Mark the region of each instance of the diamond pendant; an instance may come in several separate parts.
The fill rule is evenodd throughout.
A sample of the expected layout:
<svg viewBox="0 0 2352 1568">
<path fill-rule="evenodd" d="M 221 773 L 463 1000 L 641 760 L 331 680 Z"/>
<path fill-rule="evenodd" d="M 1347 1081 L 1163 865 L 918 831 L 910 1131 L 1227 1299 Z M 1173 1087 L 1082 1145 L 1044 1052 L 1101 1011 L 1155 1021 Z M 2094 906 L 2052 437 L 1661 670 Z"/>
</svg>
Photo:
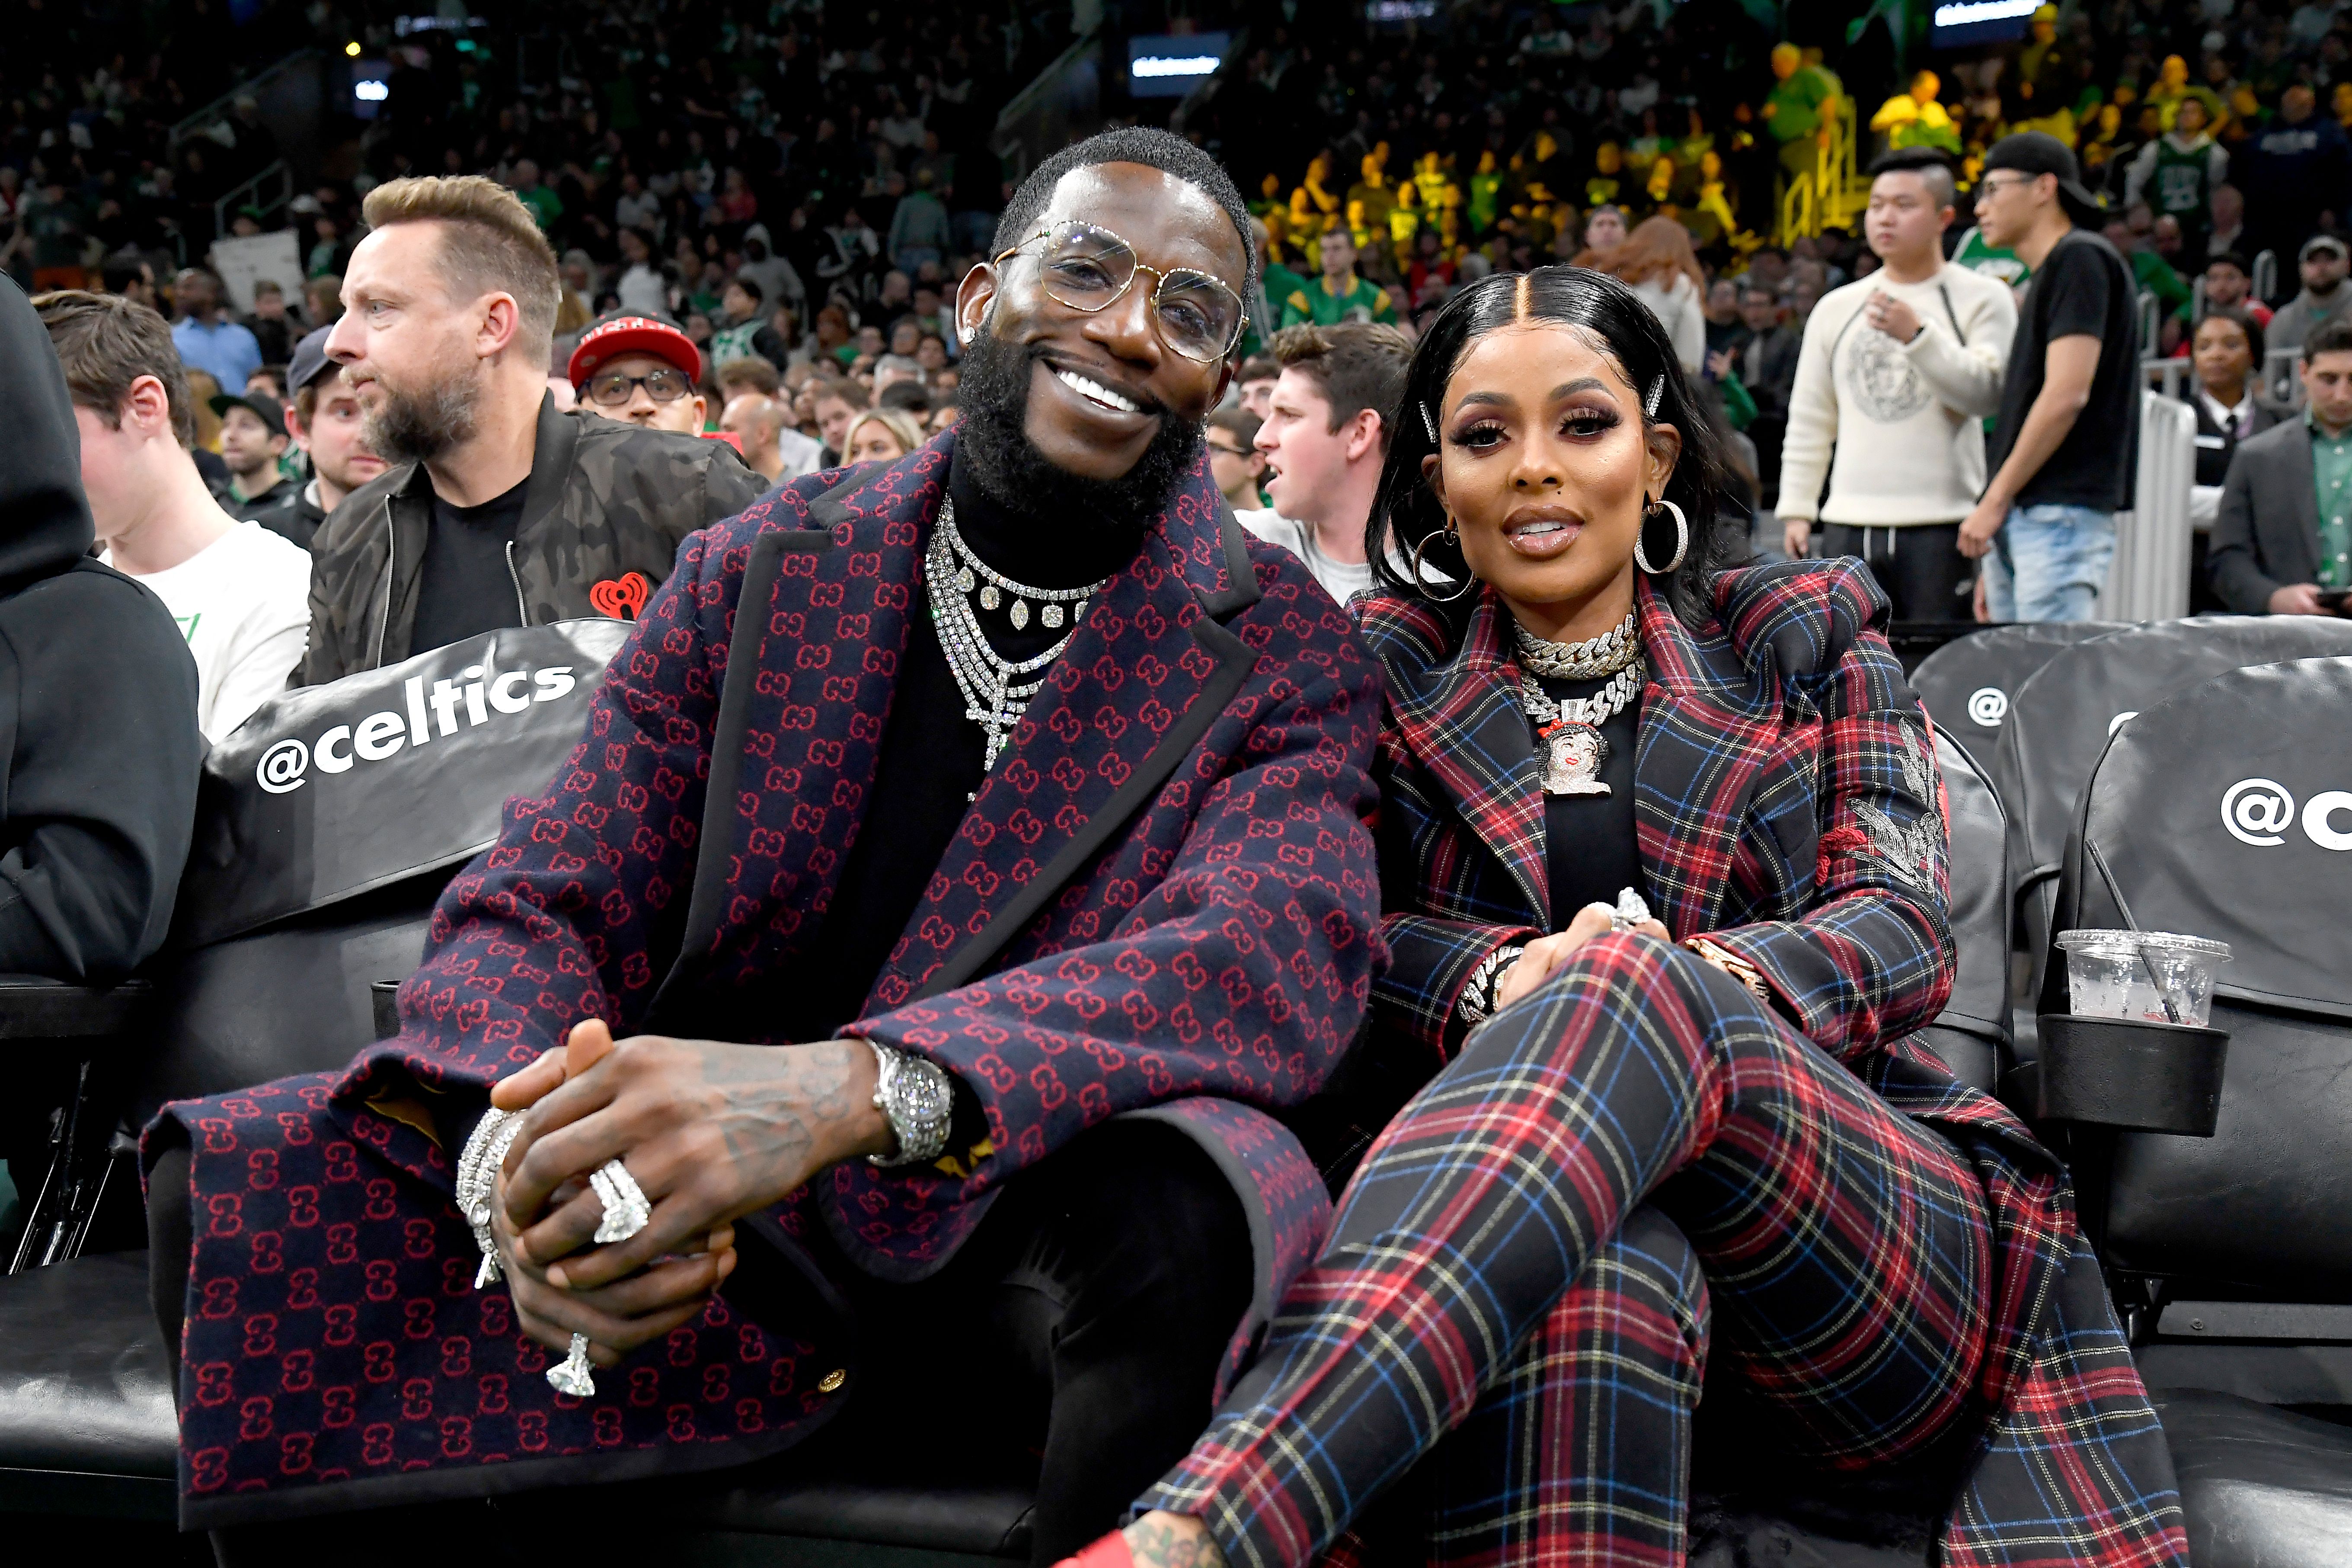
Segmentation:
<svg viewBox="0 0 2352 1568">
<path fill-rule="evenodd" d="M 1058 629 L 1063 626 L 1065 617 L 1062 606 L 1057 603 L 1049 603 L 1041 606 L 1040 616 L 1043 626 L 1048 629 Z"/>
<path fill-rule="evenodd" d="M 977 580 L 970 567 L 966 566 L 960 569 L 956 574 L 953 580 L 955 588 L 961 593 L 970 595 L 974 589 Z"/>
<path fill-rule="evenodd" d="M 1029 619 L 1029 613 L 1026 601 L 1017 596 L 1013 599 L 1009 614 L 1009 618 L 1013 628 L 1017 630 L 1025 628 Z"/>
<path fill-rule="evenodd" d="M 1547 795 L 1567 796 L 1589 795 L 1606 796 L 1612 794 L 1610 786 L 1597 778 L 1599 769 L 1609 754 L 1608 742 L 1597 728 L 1587 724 L 1562 721 L 1541 731 L 1547 747 L 1543 788 Z"/>
<path fill-rule="evenodd" d="M 982 609 L 992 611 L 998 607 L 1001 602 L 1001 597 L 995 584 L 990 584 L 981 587 L 978 596 L 979 603 Z"/>
</svg>

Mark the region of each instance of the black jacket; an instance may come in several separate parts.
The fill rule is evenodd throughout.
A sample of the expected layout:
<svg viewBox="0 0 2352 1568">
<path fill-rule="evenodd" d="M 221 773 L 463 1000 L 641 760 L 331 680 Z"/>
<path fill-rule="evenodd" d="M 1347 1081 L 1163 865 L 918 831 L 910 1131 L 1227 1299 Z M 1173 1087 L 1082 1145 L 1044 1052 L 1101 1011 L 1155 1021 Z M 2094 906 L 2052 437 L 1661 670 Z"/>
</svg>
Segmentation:
<svg viewBox="0 0 2352 1568">
<path fill-rule="evenodd" d="M 227 509 L 241 521 L 253 521 L 308 550 L 329 512 L 310 499 L 310 489 L 319 482 L 315 479 L 304 482 L 286 481 L 264 498 Z"/>
<path fill-rule="evenodd" d="M 44 326 L 14 282 L 0 281 L 0 972 L 100 983 L 120 977 L 155 952 L 164 938 L 191 838 L 203 745 L 197 724 L 197 676 L 184 637 L 161 600 L 131 579 L 88 557 L 94 530 L 80 484 L 78 428 L 61 369 Z"/>
<path fill-rule="evenodd" d="M 770 487 L 727 443 L 647 428 L 587 413 L 559 413 L 551 396 L 541 403 L 533 465 L 508 563 L 522 625 L 540 625 L 639 608 L 670 574 L 677 547 L 689 533 L 744 510 Z M 395 465 L 347 497 L 311 539 L 310 640 L 294 684 L 311 687 L 404 659 L 421 650 L 412 647 L 435 494 L 422 464 Z"/>
<path fill-rule="evenodd" d="M 2234 425 L 2226 426 L 2216 421 L 2200 393 L 2192 388 L 2187 399 L 2196 417 L 2196 454 L 2194 483 L 2200 486 L 2223 485 L 2231 459 L 2242 442 Z M 2252 405 L 2252 420 L 2243 438 L 2250 439 L 2281 422 L 2281 414 L 2252 400 L 2250 388 L 2248 396 Z"/>
</svg>

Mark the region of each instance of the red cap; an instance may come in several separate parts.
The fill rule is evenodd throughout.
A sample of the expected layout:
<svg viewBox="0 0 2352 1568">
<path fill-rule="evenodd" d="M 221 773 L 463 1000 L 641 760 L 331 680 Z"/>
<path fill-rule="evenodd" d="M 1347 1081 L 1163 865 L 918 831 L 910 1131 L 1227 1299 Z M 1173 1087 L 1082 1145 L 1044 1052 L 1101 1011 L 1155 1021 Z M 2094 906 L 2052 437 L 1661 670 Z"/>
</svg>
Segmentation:
<svg viewBox="0 0 2352 1568">
<path fill-rule="evenodd" d="M 612 359 L 632 353 L 646 353 L 665 361 L 698 384 L 701 376 L 701 353 L 683 330 L 660 321 L 641 315 L 621 315 L 597 323 L 583 333 L 568 362 L 567 376 L 576 390 L 601 366 Z"/>
</svg>

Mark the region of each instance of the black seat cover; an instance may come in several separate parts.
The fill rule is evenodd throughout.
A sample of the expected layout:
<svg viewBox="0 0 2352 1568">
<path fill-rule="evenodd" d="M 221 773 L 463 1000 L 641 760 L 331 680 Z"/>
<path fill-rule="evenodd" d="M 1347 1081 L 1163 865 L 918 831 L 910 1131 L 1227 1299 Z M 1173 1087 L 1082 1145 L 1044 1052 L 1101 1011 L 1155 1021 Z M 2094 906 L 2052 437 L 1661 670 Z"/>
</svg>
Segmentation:
<svg viewBox="0 0 2352 1568">
<path fill-rule="evenodd" d="M 1990 759 L 2011 703 L 2024 683 L 2056 654 L 2077 644 L 2127 628 L 2129 622 L 2083 622 L 2075 623 L 2024 623 L 1991 627 L 1946 644 L 1919 663 L 1909 679 L 1937 727 L 1964 741 L 1980 756 Z"/>
<path fill-rule="evenodd" d="M 1988 1092 L 1994 1090 L 2009 1037 L 2009 907 L 2005 872 L 2005 825 L 2000 805 L 1986 777 L 1966 748 L 1940 730 L 1937 735 L 1938 761 L 1947 800 L 1950 835 L 1948 922 L 1955 948 L 1956 969 L 1952 990 L 1944 1010 L 1920 1036 L 1962 1081 Z"/>
<path fill-rule="evenodd" d="M 2231 942 L 2235 961 L 2220 970 L 2211 1022 L 2231 1034 L 2217 1133 L 2210 1140 L 2131 1132 L 2117 1139 L 2105 1227 L 2110 1263 L 2132 1271 L 2279 1294 L 2297 1302 L 2352 1301 L 2352 657 L 2234 669 L 2149 709 L 2118 732 L 2095 769 L 2056 903 L 2060 925 L 2123 926 L 2117 895 L 2142 928 L 2205 936 Z M 2044 1010 L 2065 1008 L 2063 964 L 2053 964 L 2042 995 Z"/>
<path fill-rule="evenodd" d="M 175 1505 L 176 1426 L 166 1359 L 150 1307 L 145 1252 L 96 1256 L 0 1280 L 0 1474 L 20 1496 L 33 1477 L 43 1489 L 65 1485 L 89 1511 L 170 1519 Z"/>
<path fill-rule="evenodd" d="M 2046 945 L 2048 900 L 2082 791 L 2112 731 L 2137 713 L 2231 668 L 2305 658 L 2352 655 L 2352 622 L 2318 616 L 2208 616 L 2130 627 L 2060 650 L 2014 693 L 1990 771 L 2010 815 L 2011 885 L 2031 948 Z"/>
<path fill-rule="evenodd" d="M 2199 1568 L 2338 1568 L 2352 1561 L 2352 1429 L 2222 1393 L 2183 1389 L 2158 1393 L 2153 1400 L 2172 1452 L 2187 1520 L 2189 1559 Z"/>
</svg>

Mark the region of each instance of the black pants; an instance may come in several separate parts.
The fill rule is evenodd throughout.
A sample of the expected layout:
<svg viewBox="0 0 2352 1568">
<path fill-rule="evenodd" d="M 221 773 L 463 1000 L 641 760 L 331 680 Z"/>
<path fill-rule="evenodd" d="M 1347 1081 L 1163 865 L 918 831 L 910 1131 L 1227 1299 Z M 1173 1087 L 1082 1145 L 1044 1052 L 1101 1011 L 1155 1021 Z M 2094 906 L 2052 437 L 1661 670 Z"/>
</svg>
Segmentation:
<svg viewBox="0 0 2352 1568">
<path fill-rule="evenodd" d="M 783 1477 L 847 1469 L 866 1476 L 989 1478 L 1035 1483 L 1032 1562 L 1048 1565 L 1117 1526 L 1127 1507 L 1188 1449 L 1212 1415 L 1211 1391 L 1225 1346 L 1250 1302 L 1253 1274 L 1249 1228 L 1231 1186 L 1192 1140 L 1161 1124 L 1110 1122 L 1011 1182 L 971 1240 L 941 1272 L 919 1283 L 891 1286 L 841 1268 L 866 1348 L 860 1392 L 835 1422 L 779 1458 L 724 1475 L 728 1485 L 757 1485 L 761 1469 Z M 513 1537 L 537 1553 L 578 1501 L 561 1494 L 489 1508 L 475 1503 L 413 1507 L 215 1532 L 223 1563 L 348 1561 L 355 1542 L 414 1567 L 419 1550 L 446 1548 L 453 1531 Z M 185 1149 L 166 1152 L 153 1168 L 149 1215 L 155 1310 L 176 1365 L 192 1232 Z M 610 1521 L 637 1510 L 595 1508 L 599 1543 L 611 1545 Z"/>
<path fill-rule="evenodd" d="M 1966 621 L 1973 618 L 1973 594 L 1978 569 L 1975 562 L 1960 554 L 1958 546 L 1958 524 L 1918 524 L 1892 527 L 1825 523 L 1818 554 L 1823 557 L 1847 555 L 1862 558 L 1889 598 L 1895 621 Z"/>
</svg>

